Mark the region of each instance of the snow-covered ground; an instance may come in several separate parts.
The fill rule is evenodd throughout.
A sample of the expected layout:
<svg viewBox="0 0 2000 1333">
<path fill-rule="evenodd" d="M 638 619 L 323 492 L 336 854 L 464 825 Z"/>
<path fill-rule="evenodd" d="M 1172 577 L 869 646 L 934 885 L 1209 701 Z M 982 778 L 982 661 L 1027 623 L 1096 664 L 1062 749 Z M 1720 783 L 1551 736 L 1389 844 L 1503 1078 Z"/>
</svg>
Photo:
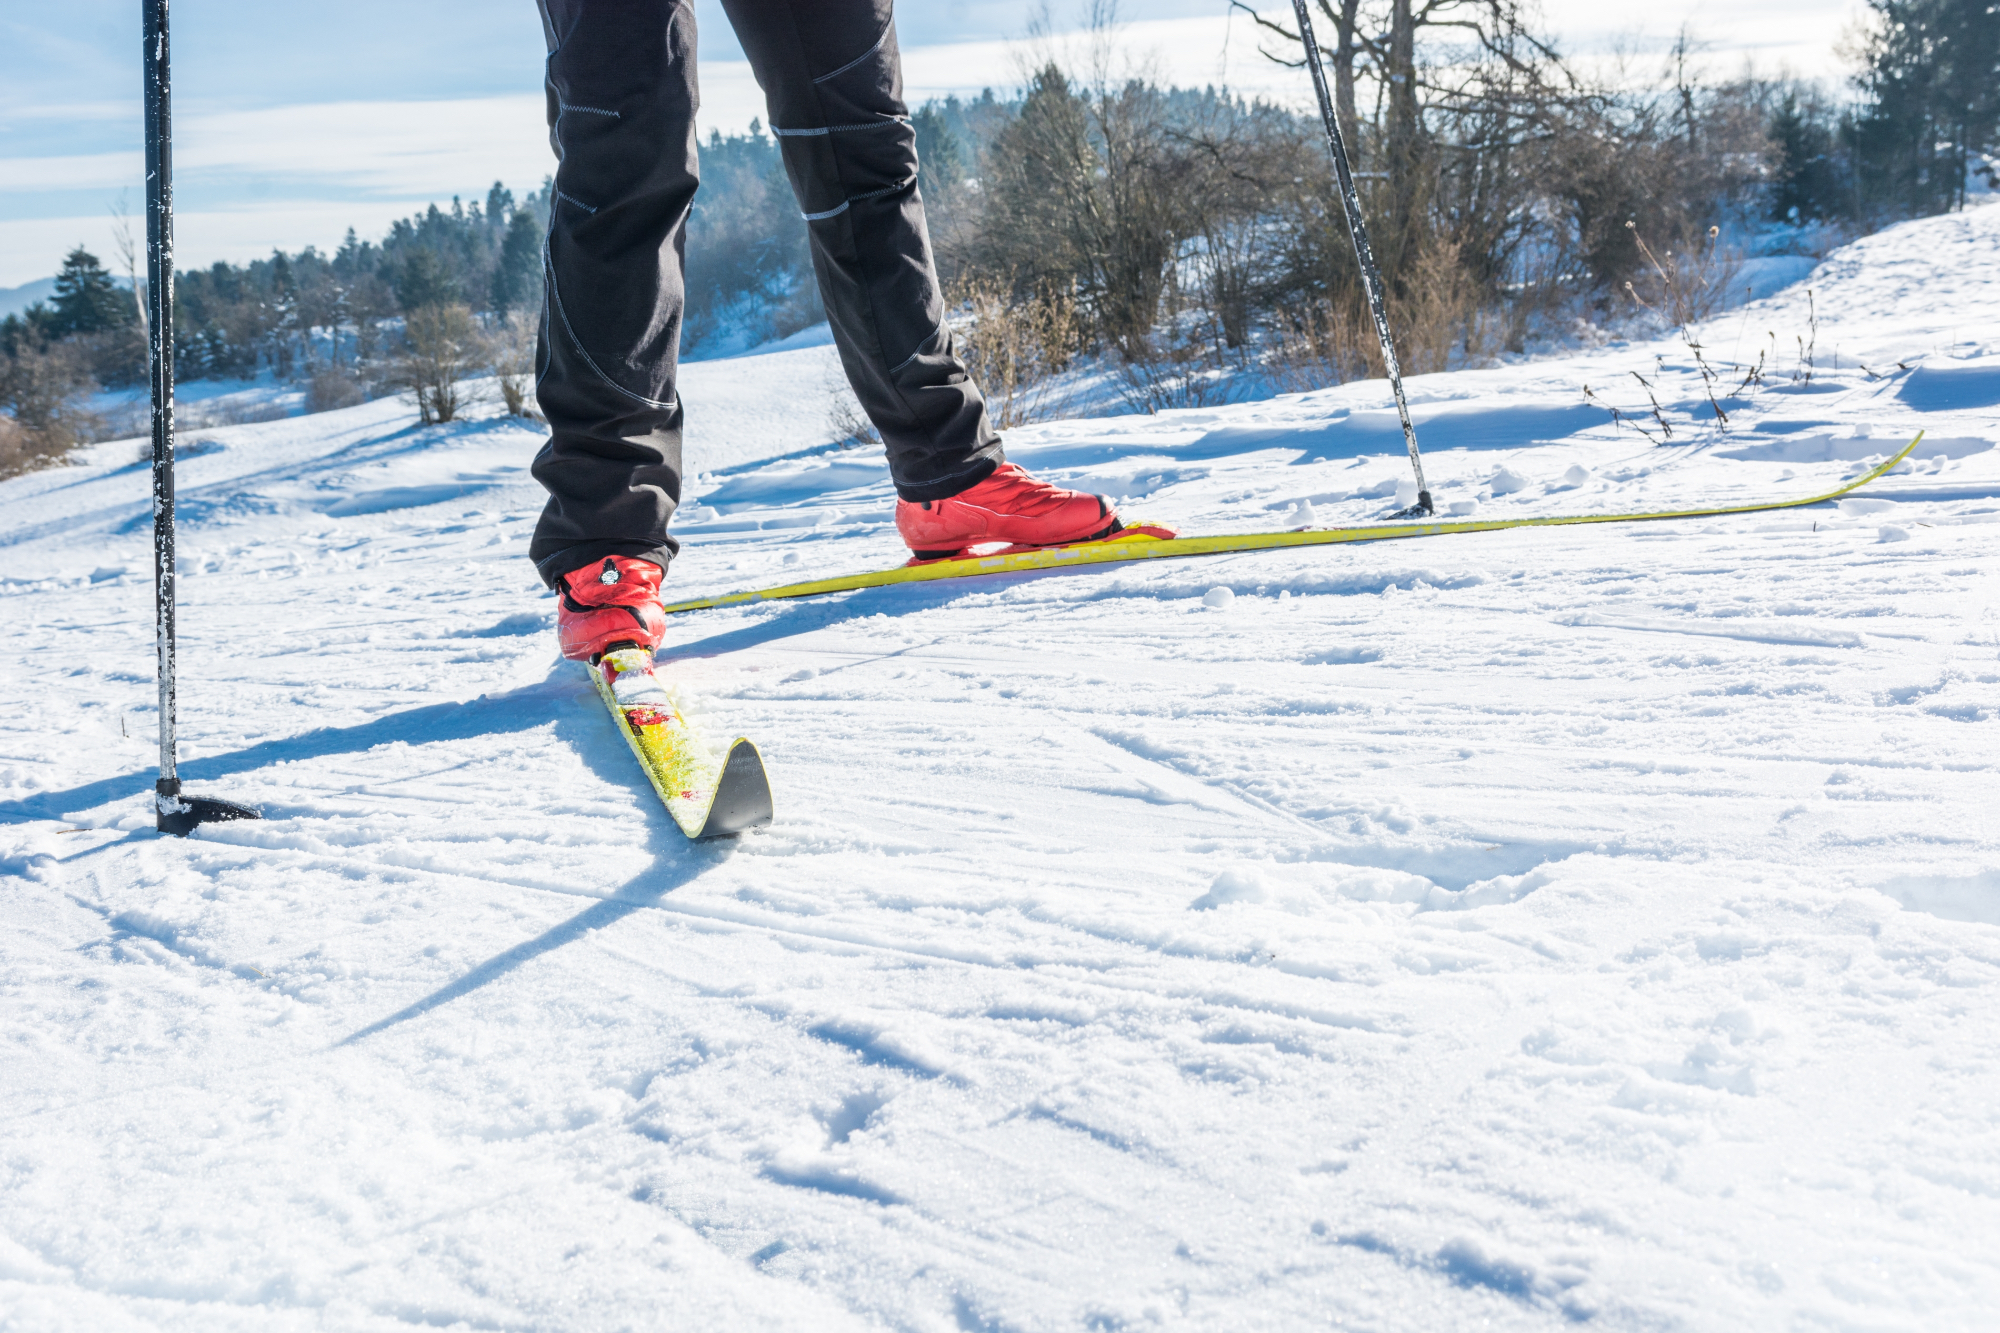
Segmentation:
<svg viewBox="0 0 2000 1333">
<path fill-rule="evenodd" d="M 1664 508 L 1822 491 L 1926 429 L 1916 464 L 1839 507 L 1655 525 L 1540 530 L 926 585 L 686 617 L 664 655 L 715 739 L 757 737 L 776 780 L 778 822 L 729 844 L 688 846 L 659 809 L 578 670 L 553 654 L 551 605 L 525 560 L 536 432 L 498 416 L 421 429 L 398 403 L 215 430 L 182 470 L 184 761 L 192 789 L 260 802 L 269 817 L 172 842 L 150 832 L 153 726 L 146 476 L 130 441 L 0 487 L 0 1051 L 0 1327 L 27 1329 L 1200 1328 L 1987 1328 L 2000 1302 L 2000 207 L 1878 234 L 1703 335 L 1716 364 L 1777 347 L 1777 370 L 1711 415 L 1688 351 L 1671 341 L 1411 383 L 1435 491 L 1487 514 Z M 1380 384 L 1213 410 L 1057 423 L 1012 434 L 1014 458 L 1196 532 L 1379 517 L 1407 468 Z M 827 347 L 688 366 L 696 490 L 672 587 L 689 594 L 879 566 L 899 557 L 879 458 L 824 449 L 826 398 L 779 391 L 832 365 Z M 1675 434 L 1654 446 L 1581 395 L 1646 414 L 1649 379 Z M 1811 285 L 1819 317 L 1815 376 L 1791 382 Z"/>
</svg>

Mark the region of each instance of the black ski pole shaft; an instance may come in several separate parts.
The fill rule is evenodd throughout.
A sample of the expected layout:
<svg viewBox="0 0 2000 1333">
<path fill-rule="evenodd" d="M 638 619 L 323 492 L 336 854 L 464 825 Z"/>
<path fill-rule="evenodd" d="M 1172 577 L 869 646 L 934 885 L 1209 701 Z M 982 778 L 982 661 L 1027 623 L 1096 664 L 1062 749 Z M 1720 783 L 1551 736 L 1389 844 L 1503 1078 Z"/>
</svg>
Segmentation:
<svg viewBox="0 0 2000 1333">
<path fill-rule="evenodd" d="M 162 832 L 180 804 L 176 753 L 175 646 L 174 385 L 171 127 L 167 0 L 144 0 L 144 90 L 147 190 L 147 291 L 153 460 L 152 474 L 159 727 L 159 776 L 156 786 L 156 811 Z"/>
<path fill-rule="evenodd" d="M 1373 322 L 1377 332 L 1418 487 L 1418 500 L 1412 511 L 1433 512 L 1432 500 L 1426 484 L 1421 457 L 1400 374 L 1400 368 L 1386 312 L 1382 280 L 1372 252 L 1344 140 L 1331 99 L 1308 10 L 1308 0 L 1293 0 L 1307 66 L 1310 70 L 1327 135 L 1327 139 Z"/>
<path fill-rule="evenodd" d="M 256 809 L 230 801 L 182 794 L 177 766 L 176 663 L 176 583 L 174 453 L 174 320 L 172 185 L 168 0 L 142 0 L 147 207 L 147 303 L 153 458 L 152 479 L 159 714 L 159 770 L 155 798 L 156 829 L 160 832 L 185 837 L 198 823 L 262 817 Z"/>
</svg>

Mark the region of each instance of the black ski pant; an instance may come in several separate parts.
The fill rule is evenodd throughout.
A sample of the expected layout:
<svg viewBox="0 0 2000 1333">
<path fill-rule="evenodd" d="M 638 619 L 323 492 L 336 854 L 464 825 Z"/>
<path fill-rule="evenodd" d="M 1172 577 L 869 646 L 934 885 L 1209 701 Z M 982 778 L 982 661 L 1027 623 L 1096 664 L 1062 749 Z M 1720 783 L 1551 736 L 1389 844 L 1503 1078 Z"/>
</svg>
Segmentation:
<svg viewBox="0 0 2000 1333">
<path fill-rule="evenodd" d="M 546 76 L 548 117 L 559 166 L 544 252 L 545 300 L 538 352 L 536 396 L 552 432 L 531 469 L 550 495 L 529 551 L 545 581 L 615 553 L 667 564 L 678 547 L 667 527 L 681 495 L 683 411 L 676 388 L 686 222 L 697 189 L 695 27 L 692 0 L 539 0 L 549 51 Z M 861 405 L 885 441 L 892 479 L 904 499 L 933 500 L 953 495 L 988 477 L 1005 456 L 948 331 L 918 190 L 914 132 L 904 103 L 890 0 L 723 0 L 767 101 L 769 121 L 808 229 L 814 270 L 842 364 Z M 819 397 L 821 385 L 773 383 L 772 393 Z"/>
</svg>

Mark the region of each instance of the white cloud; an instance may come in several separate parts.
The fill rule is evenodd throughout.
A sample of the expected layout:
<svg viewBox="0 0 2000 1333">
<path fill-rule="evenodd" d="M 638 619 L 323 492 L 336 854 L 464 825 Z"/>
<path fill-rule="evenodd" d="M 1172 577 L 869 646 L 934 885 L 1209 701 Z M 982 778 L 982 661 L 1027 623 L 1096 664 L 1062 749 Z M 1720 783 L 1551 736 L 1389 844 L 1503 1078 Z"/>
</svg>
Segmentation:
<svg viewBox="0 0 2000 1333">
<path fill-rule="evenodd" d="M 136 152 L 107 152 L 92 154 L 0 159 L 0 193 L 24 193 L 60 190 L 121 187 L 141 179 L 143 171 L 143 154 Z"/>
</svg>

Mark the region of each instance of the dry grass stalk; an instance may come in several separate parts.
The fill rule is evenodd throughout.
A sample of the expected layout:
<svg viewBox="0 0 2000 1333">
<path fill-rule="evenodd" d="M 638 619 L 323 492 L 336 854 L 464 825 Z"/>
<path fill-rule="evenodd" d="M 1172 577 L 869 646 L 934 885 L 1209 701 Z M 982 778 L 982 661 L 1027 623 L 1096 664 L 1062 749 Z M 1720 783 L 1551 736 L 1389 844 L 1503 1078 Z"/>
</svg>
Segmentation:
<svg viewBox="0 0 2000 1333">
<path fill-rule="evenodd" d="M 953 345 L 983 393 L 993 425 L 1001 430 L 1062 415 L 1068 404 L 1060 378 L 1083 344 L 1084 325 L 1074 288 L 1039 291 L 1024 298 L 1014 295 L 1006 283 L 976 278 L 960 287 Z"/>
<path fill-rule="evenodd" d="M 1278 393 L 1309 392 L 1366 376 L 1369 364 L 1358 348 L 1354 317 L 1336 308 L 1320 305 L 1287 308 L 1275 314 L 1270 345 L 1265 358 L 1265 374 Z"/>
<path fill-rule="evenodd" d="M 1435 236 L 1421 250 L 1410 267 L 1400 295 L 1390 299 L 1388 311 L 1402 369 L 1408 375 L 1444 372 L 1449 369 L 1455 352 L 1474 359 L 1486 355 L 1497 321 L 1486 309 L 1483 293 L 1466 269 L 1458 242 Z M 1369 355 L 1366 341 L 1362 345 L 1368 356 L 1371 376 L 1385 375 L 1378 343 Z"/>
<path fill-rule="evenodd" d="M 1650 277 L 1642 273 L 1638 284 L 1628 280 L 1623 287 L 1633 302 L 1683 331 L 1718 312 L 1741 266 L 1740 257 L 1720 250 L 1718 226 L 1709 227 L 1702 242 L 1695 243 L 1692 254 L 1670 250 L 1657 255 L 1639 232 L 1634 221 L 1624 223 L 1652 273 Z M 1645 286 L 1653 299 L 1641 294 L 1640 285 Z"/>
</svg>

